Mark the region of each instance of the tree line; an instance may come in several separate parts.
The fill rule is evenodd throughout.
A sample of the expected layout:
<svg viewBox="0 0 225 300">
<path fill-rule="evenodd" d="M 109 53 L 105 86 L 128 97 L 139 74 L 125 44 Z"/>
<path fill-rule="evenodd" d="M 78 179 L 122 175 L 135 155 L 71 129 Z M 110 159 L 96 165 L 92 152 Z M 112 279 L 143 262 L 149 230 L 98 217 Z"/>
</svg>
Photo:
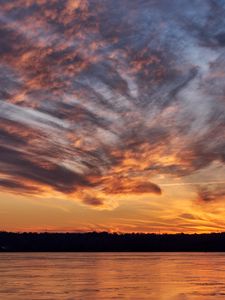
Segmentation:
<svg viewBox="0 0 225 300">
<path fill-rule="evenodd" d="M 68 252 L 99 252 L 115 252 L 119 251 L 126 252 L 150 252 L 161 251 L 166 252 L 185 251 L 225 251 L 225 233 L 195 234 L 185 234 L 181 233 L 177 234 L 149 234 L 135 233 L 123 234 L 102 232 L 74 233 L 22 233 L 0 232 L 0 252 L 28 251 L 35 252 Z"/>
</svg>

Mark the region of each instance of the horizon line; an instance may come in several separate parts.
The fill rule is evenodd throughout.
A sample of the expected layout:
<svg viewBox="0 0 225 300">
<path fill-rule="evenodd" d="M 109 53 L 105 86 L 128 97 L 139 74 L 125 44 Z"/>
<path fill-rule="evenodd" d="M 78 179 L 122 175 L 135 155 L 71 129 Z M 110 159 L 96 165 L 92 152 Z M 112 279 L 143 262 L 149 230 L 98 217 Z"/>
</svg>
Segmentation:
<svg viewBox="0 0 225 300">
<path fill-rule="evenodd" d="M 191 233 L 179 232 L 172 233 L 164 232 L 160 233 L 160 232 L 119 232 L 99 231 L 83 231 L 85 232 L 79 231 L 10 231 L 0 230 L 0 234 L 4 233 L 15 234 L 101 234 L 105 233 L 103 234 L 115 235 L 113 234 L 122 235 L 139 235 L 137 234 L 144 235 L 180 235 L 178 234 L 187 235 L 196 235 L 215 234 L 225 234 L 225 231 L 221 231 L 203 232 L 200 233 L 196 232 Z"/>
</svg>

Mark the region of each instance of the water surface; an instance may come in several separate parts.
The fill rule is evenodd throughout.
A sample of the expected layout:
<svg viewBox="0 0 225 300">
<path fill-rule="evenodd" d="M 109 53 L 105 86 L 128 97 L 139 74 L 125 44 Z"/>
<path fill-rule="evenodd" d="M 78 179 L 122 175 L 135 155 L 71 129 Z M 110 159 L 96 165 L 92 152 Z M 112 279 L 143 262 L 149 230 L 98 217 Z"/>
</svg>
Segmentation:
<svg viewBox="0 0 225 300">
<path fill-rule="evenodd" d="M 60 300 L 131 299 L 139 300 L 143 299 L 158 300 L 198 300 L 225 299 L 225 253 L 4 253 L 0 254 L 0 300 Z"/>
</svg>

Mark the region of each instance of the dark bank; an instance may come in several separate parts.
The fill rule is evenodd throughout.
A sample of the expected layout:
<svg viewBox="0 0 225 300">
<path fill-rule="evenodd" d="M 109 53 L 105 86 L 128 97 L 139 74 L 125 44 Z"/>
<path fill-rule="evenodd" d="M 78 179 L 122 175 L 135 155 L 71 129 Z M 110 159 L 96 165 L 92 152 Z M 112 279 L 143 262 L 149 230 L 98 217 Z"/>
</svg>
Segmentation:
<svg viewBox="0 0 225 300">
<path fill-rule="evenodd" d="M 0 252 L 82 252 L 158 252 L 179 252 L 177 251 L 185 252 L 194 251 L 198 252 L 202 251 L 209 252 L 221 252 L 225 251 L 225 233 L 195 234 L 185 234 L 181 233 L 177 234 L 149 234 L 135 233 L 123 234 L 102 232 L 74 233 L 22 233 L 0 232 Z"/>
</svg>

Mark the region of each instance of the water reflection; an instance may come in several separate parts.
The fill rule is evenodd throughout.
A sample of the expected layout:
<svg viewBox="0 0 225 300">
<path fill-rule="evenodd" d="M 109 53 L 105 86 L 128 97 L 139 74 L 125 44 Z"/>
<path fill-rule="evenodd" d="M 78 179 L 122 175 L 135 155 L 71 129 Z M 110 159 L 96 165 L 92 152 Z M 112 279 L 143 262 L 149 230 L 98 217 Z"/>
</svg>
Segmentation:
<svg viewBox="0 0 225 300">
<path fill-rule="evenodd" d="M 106 299 L 133 299 L 137 300 L 141 299 L 160 300 L 200 300 L 225 299 L 225 254 L 220 253 L 106 253 L 2 253 L 0 256 L 0 300 L 76 300 L 80 299 L 85 300 Z"/>
</svg>

